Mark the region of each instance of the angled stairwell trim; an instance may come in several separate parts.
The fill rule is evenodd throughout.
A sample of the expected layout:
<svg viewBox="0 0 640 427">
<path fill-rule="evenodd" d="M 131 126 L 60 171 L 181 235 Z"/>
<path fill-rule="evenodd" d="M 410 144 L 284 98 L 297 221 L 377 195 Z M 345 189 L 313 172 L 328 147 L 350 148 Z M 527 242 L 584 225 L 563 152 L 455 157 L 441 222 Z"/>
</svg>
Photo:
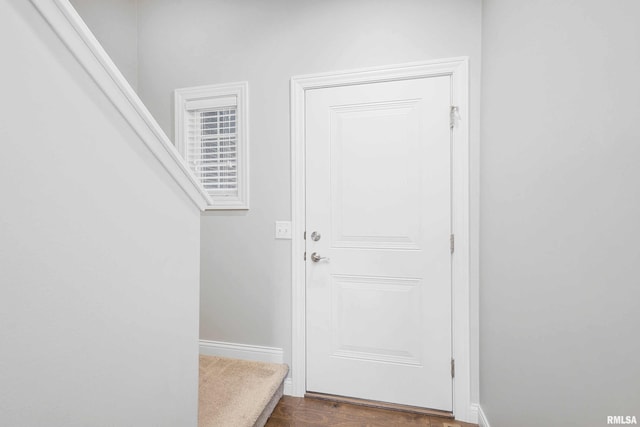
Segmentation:
<svg viewBox="0 0 640 427">
<path fill-rule="evenodd" d="M 174 146 L 132 88 L 78 14 L 68 0 L 31 0 L 31 2 L 76 59 L 82 66 L 164 168 L 190 199 L 200 210 L 204 210 L 206 206 L 212 204 L 212 200 L 187 166 Z"/>
</svg>

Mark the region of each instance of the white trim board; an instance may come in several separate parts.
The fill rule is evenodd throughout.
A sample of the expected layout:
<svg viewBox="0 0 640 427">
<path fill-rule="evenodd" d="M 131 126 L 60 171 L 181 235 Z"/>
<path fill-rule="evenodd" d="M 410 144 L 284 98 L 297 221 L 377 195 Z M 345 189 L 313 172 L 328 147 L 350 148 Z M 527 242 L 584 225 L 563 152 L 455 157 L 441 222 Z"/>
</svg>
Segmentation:
<svg viewBox="0 0 640 427">
<path fill-rule="evenodd" d="M 64 44 L 136 133 L 159 162 L 196 206 L 201 210 L 211 203 L 211 199 L 184 162 L 178 152 L 132 88 L 78 14 L 68 0 L 31 0 L 32 3 Z"/>
<path fill-rule="evenodd" d="M 479 427 L 490 427 L 490 424 L 480 405 L 478 405 L 478 421 Z"/>
<path fill-rule="evenodd" d="M 283 364 L 283 350 L 279 348 L 260 346 L 214 341 L 200 340 L 200 354 L 204 355 L 224 357 L 237 359 L 272 363 Z"/>
<path fill-rule="evenodd" d="M 453 131 L 452 171 L 453 175 L 452 192 L 453 213 L 452 225 L 456 238 L 456 250 L 453 256 L 452 289 L 452 323 L 453 343 L 452 354 L 456 361 L 456 375 L 453 381 L 453 411 L 456 419 L 469 422 L 476 422 L 471 400 L 471 374 L 470 333 L 471 327 L 470 308 L 470 205 L 469 188 L 470 176 L 469 135 L 469 87 L 468 58 L 462 57 L 432 61 L 406 64 L 389 67 L 383 67 L 292 77 L 290 91 L 291 124 L 292 230 L 292 363 L 291 370 L 293 396 L 303 396 L 306 390 L 306 364 L 305 263 L 303 259 L 305 222 L 305 91 L 315 89 L 361 83 L 368 83 L 447 75 L 451 76 L 452 105 L 457 106 L 461 118 Z"/>
<path fill-rule="evenodd" d="M 476 403 L 472 403 L 470 406 L 469 410 L 468 415 L 469 422 L 476 424 L 478 423 L 478 417 L 479 405 Z"/>
<path fill-rule="evenodd" d="M 292 379 L 293 378 L 289 377 L 285 379 L 284 383 L 284 387 L 283 394 L 289 396 L 294 396 L 293 391 L 293 384 Z"/>
</svg>

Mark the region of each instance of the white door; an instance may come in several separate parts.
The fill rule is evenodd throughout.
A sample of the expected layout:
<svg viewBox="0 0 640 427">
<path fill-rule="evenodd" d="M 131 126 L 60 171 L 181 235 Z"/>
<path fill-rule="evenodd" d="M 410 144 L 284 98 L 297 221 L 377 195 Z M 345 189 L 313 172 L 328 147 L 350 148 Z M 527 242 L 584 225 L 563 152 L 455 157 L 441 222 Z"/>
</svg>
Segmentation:
<svg viewBox="0 0 640 427">
<path fill-rule="evenodd" d="M 432 77 L 315 89 L 306 91 L 306 283 L 307 391 L 452 411 L 451 349 L 452 343 L 451 316 L 451 138 L 449 122 L 450 96 L 450 76 Z"/>
</svg>

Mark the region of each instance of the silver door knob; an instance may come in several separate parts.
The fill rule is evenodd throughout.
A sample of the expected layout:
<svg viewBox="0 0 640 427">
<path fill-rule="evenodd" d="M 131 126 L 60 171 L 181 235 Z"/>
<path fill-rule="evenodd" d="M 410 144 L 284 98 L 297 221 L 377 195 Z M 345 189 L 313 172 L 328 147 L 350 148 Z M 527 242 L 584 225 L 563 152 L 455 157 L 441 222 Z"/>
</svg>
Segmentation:
<svg viewBox="0 0 640 427">
<path fill-rule="evenodd" d="M 315 252 L 314 251 L 311 255 L 311 260 L 314 262 L 318 262 L 322 260 L 324 260 L 328 261 L 329 259 L 328 257 L 324 257 L 320 256 Z"/>
</svg>

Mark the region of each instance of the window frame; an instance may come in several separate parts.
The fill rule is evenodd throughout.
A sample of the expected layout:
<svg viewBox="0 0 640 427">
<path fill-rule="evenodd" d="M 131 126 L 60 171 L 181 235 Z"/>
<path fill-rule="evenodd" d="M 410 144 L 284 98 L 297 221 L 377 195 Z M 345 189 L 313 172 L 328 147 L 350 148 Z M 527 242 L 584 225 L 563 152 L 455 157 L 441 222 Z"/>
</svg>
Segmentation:
<svg viewBox="0 0 640 427">
<path fill-rule="evenodd" d="M 207 109 L 206 105 L 208 100 L 212 105 L 216 105 L 216 100 L 222 98 L 236 97 L 236 143 L 237 157 L 236 161 L 237 175 L 237 195 L 235 196 L 209 194 L 212 201 L 204 210 L 238 210 L 249 209 L 249 150 L 248 113 L 248 81 L 183 88 L 174 90 L 175 126 L 175 145 L 186 164 L 188 143 L 188 124 L 189 112 L 187 108 L 187 103 L 197 102 L 205 105 L 202 110 Z"/>
</svg>

